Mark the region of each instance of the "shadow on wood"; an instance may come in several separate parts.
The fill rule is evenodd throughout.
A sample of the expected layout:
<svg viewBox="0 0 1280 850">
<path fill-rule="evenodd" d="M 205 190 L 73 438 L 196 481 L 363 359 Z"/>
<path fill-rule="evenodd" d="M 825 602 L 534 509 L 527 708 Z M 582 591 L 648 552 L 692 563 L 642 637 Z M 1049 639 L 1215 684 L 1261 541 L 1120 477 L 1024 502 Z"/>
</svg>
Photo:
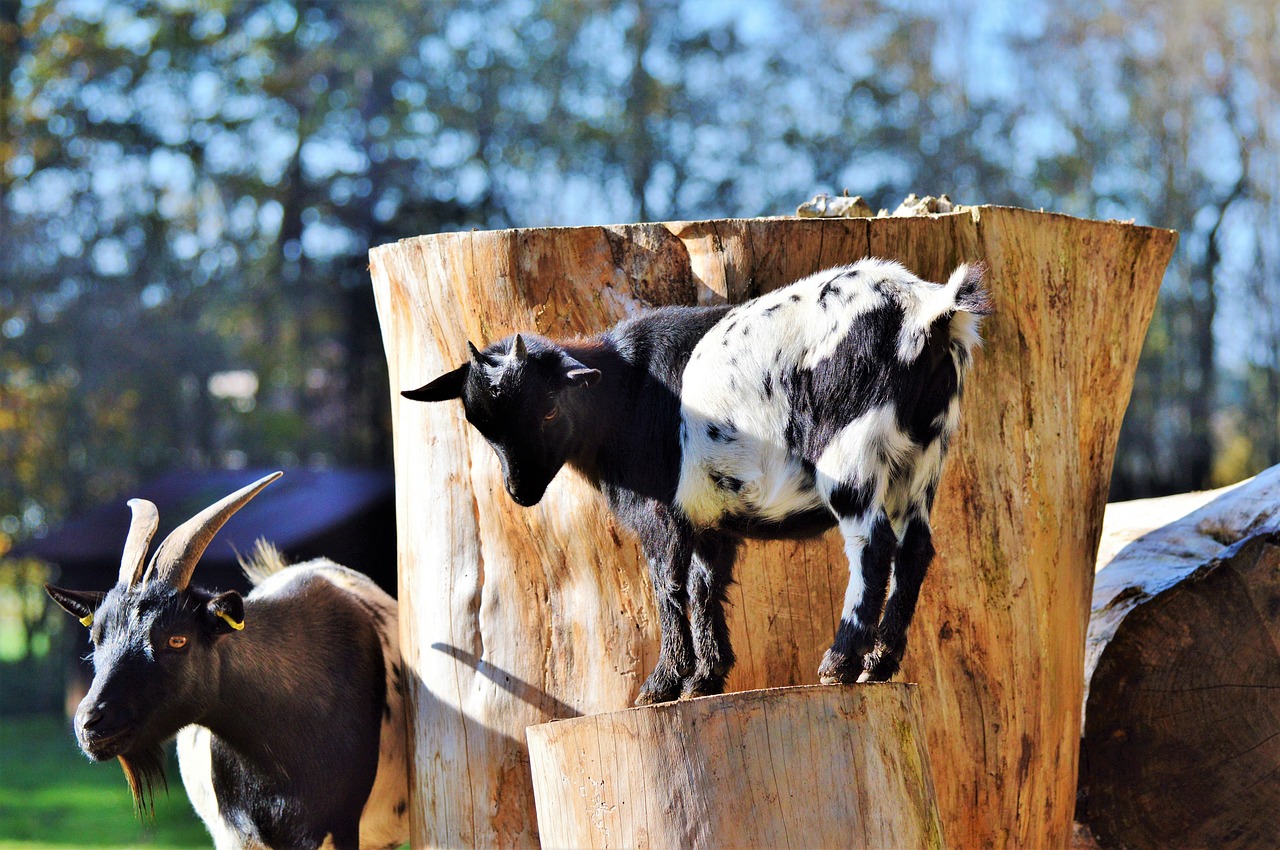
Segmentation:
<svg viewBox="0 0 1280 850">
<path fill-rule="evenodd" d="M 414 721 L 416 787 L 433 789 L 433 808 L 416 807 L 414 845 L 535 845 L 536 828 L 523 730 L 566 712 L 594 714 L 628 707 L 656 659 L 657 625 L 647 572 L 633 537 L 618 527 L 595 490 L 571 472 L 561 472 L 537 507 L 522 509 L 508 499 L 493 452 L 463 418 L 461 405 L 406 402 L 397 390 L 416 387 L 465 361 L 467 339 L 482 344 L 523 329 L 554 337 L 594 333 L 648 306 L 742 301 L 828 267 L 870 256 L 898 259 L 923 279 L 944 280 L 961 261 L 985 261 L 995 308 L 966 391 L 962 421 L 932 516 L 938 555 L 924 588 L 900 680 L 918 681 L 944 834 L 952 847 L 1066 846 L 1070 831 L 1077 769 L 1084 641 L 1096 548 L 1117 435 L 1159 283 L 1176 240 L 1173 232 L 1006 208 L 978 207 L 964 212 L 915 218 L 738 220 L 445 234 L 411 239 L 371 251 L 371 269 L 390 372 L 396 460 L 402 651 L 426 691 Z M 728 621 L 739 661 L 728 682 L 729 691 L 814 683 L 819 659 L 834 635 L 848 575 L 841 538 L 836 532 L 810 542 L 753 542 L 741 547 Z M 449 646 L 522 680 L 552 698 L 536 705 L 434 644 Z"/>
</svg>

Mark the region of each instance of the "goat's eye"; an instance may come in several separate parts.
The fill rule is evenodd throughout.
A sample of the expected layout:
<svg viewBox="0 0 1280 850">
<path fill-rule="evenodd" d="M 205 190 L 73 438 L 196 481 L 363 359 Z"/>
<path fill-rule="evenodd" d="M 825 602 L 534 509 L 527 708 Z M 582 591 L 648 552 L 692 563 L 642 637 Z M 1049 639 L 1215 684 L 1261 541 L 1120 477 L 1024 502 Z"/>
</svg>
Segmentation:
<svg viewBox="0 0 1280 850">
<path fill-rule="evenodd" d="M 170 649 L 181 650 L 185 648 L 188 642 L 188 638 L 186 636 L 178 635 L 174 635 L 168 638 L 167 644 Z"/>
<path fill-rule="evenodd" d="M 544 416 L 544 421 L 551 421 L 555 419 L 559 414 L 559 410 L 558 406 L 553 406 Z"/>
</svg>

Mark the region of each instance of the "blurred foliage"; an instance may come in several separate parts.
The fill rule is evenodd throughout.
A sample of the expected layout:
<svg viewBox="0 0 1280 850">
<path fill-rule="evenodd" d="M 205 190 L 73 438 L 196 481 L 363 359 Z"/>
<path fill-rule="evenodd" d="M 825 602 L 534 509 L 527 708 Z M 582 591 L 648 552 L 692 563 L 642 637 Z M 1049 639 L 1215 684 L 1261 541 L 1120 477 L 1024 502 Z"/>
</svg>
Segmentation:
<svg viewBox="0 0 1280 850">
<path fill-rule="evenodd" d="M 0 557 L 0 716 L 36 712 L 58 712 L 63 708 L 66 655 L 66 613 L 49 602 L 42 585 L 52 577 L 50 568 L 37 560 Z"/>
<path fill-rule="evenodd" d="M 368 247 L 437 230 L 787 213 L 815 191 L 851 190 L 887 207 L 911 191 L 1174 227 L 1183 235 L 1137 377 L 1118 457 L 1113 495 L 1127 497 L 1195 488 L 1280 461 L 1280 232 L 1273 226 L 1280 187 L 1280 64 L 1275 3 L 1256 0 L 948 3 L 683 0 L 459 0 L 344 4 L 303 0 L 0 0 L 0 535 L 19 540 L 166 468 L 299 462 L 390 464 L 388 386 L 367 272 Z M 230 371 L 254 378 L 234 392 L 218 381 Z"/>
</svg>

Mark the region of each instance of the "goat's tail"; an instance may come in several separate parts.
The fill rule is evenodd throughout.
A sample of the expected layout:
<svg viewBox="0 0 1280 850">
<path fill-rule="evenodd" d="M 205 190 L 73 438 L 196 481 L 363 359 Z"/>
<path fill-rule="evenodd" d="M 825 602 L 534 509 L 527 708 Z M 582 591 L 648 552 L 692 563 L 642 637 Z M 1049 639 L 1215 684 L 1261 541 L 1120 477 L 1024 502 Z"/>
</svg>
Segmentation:
<svg viewBox="0 0 1280 850">
<path fill-rule="evenodd" d="M 944 285 L 929 284 L 912 288 L 898 340 L 898 357 L 903 362 L 910 362 L 920 355 L 926 344 L 936 347 L 949 344 L 958 359 L 957 364 L 962 371 L 967 368 L 972 349 L 980 344 L 979 325 L 981 317 L 992 313 L 992 305 L 982 282 L 986 267 L 980 263 L 959 265 Z"/>
<path fill-rule="evenodd" d="M 240 565 L 245 575 L 255 587 L 261 584 L 271 576 L 285 569 L 288 565 L 283 556 L 274 544 L 270 543 L 263 538 L 259 538 L 255 543 L 252 551 L 248 556 L 239 558 Z"/>
<path fill-rule="evenodd" d="M 990 315 L 994 310 L 988 293 L 982 285 L 986 270 L 986 264 L 979 262 L 972 264 L 961 264 L 951 275 L 944 289 L 952 295 L 951 300 L 955 310 L 979 316 Z"/>
<path fill-rule="evenodd" d="M 958 383 L 962 386 L 973 361 L 973 350 L 981 345 L 980 326 L 981 318 L 993 313 L 993 306 L 988 293 L 983 285 L 983 278 L 986 271 L 985 263 L 961 264 L 953 273 L 944 289 L 954 293 L 950 318 L 947 323 L 951 353 L 957 372 Z"/>
</svg>

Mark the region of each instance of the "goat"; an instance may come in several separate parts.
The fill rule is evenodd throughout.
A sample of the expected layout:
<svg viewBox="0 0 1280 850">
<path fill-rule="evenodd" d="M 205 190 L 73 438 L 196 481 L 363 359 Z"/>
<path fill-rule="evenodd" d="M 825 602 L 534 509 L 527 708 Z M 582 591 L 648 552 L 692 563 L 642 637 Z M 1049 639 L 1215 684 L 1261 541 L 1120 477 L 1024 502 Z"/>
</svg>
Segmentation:
<svg viewBox="0 0 1280 850">
<path fill-rule="evenodd" d="M 959 395 L 978 340 L 979 317 L 990 312 L 979 267 L 959 266 L 945 286 L 921 281 L 897 263 L 870 259 L 820 272 L 737 306 L 660 308 L 627 320 L 592 338 L 561 343 L 521 333 L 479 351 L 469 341 L 470 361 L 403 396 L 426 403 L 461 398 L 466 418 L 496 450 L 510 497 L 521 506 L 534 505 L 564 463 L 576 469 L 604 494 L 613 513 L 640 537 L 658 605 L 661 640 L 659 658 L 635 702 L 644 704 L 720 692 L 734 659 L 723 609 L 736 549 L 742 538 L 806 537 L 839 525 L 851 574 L 836 637 L 818 668 L 822 683 L 888 680 L 898 669 L 921 585 L 934 552 L 928 519 L 949 441 L 959 425 Z"/>
<path fill-rule="evenodd" d="M 200 556 L 229 517 L 282 473 L 276 472 L 228 496 L 181 525 L 163 540 L 144 573 L 143 564 L 159 520 L 155 505 L 143 499 L 129 500 L 132 516 L 117 583 L 109 592 L 74 591 L 45 585 L 51 598 L 90 629 L 95 677 L 74 718 L 74 731 L 82 751 L 95 761 L 119 758 L 139 813 L 151 807 L 156 782 L 167 784 L 160 744 L 177 734 L 181 773 L 188 795 L 219 849 L 262 848 L 361 850 L 396 847 L 408 839 L 406 729 L 395 602 L 365 576 L 322 558 L 286 568 L 278 552 L 261 542 L 246 570 L 256 587 L 245 598 L 235 591 L 214 593 L 188 584 Z"/>
</svg>

